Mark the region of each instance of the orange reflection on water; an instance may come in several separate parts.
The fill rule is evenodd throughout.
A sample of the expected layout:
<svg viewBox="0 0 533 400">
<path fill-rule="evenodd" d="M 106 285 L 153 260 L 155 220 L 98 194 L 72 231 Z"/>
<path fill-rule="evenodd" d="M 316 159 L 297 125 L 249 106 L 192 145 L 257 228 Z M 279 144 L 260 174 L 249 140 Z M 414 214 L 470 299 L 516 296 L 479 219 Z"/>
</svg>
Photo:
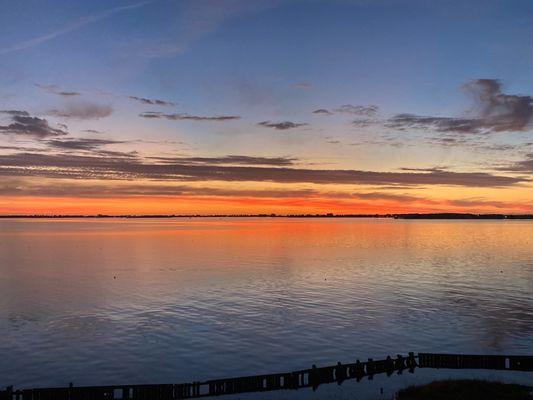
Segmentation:
<svg viewBox="0 0 533 400">
<path fill-rule="evenodd" d="M 80 384 L 104 384 L 112 377 L 113 382 L 166 381 L 198 379 L 208 371 L 214 376 L 243 375 L 247 371 L 290 370 L 292 366 L 332 360 L 349 361 L 347 354 L 363 357 L 397 353 L 406 349 L 476 353 L 530 353 L 533 328 L 531 288 L 533 283 L 532 221 L 415 221 L 384 219 L 244 219 L 181 219 L 65 220 L 0 220 L 0 349 L 4 362 L 0 364 L 0 377 L 19 386 L 50 386 L 57 377 L 67 376 Z"/>
</svg>

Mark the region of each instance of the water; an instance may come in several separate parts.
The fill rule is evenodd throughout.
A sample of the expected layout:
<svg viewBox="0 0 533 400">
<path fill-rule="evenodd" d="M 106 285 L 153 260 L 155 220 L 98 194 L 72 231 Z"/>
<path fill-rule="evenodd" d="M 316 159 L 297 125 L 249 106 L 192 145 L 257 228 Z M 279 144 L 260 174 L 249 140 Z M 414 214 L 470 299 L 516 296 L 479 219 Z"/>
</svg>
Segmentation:
<svg viewBox="0 0 533 400">
<path fill-rule="evenodd" d="M 307 368 L 312 364 L 325 365 L 408 352 L 455 352 L 497 354 L 533 354 L 533 221 L 414 221 L 373 219 L 233 219 L 90 220 L 0 220 L 0 386 L 30 387 L 64 385 L 71 381 L 77 385 L 135 383 L 167 383 Z M 430 380 L 453 372 L 420 371 L 413 375 L 343 385 L 297 395 L 303 398 L 350 398 L 351 393 L 362 393 L 363 398 L 379 397 L 377 390 L 385 386 L 385 395 L 407 383 Z M 489 377 L 516 381 L 533 380 L 533 375 L 488 372 Z M 295 392 L 268 394 L 243 397 L 295 398 Z"/>
</svg>

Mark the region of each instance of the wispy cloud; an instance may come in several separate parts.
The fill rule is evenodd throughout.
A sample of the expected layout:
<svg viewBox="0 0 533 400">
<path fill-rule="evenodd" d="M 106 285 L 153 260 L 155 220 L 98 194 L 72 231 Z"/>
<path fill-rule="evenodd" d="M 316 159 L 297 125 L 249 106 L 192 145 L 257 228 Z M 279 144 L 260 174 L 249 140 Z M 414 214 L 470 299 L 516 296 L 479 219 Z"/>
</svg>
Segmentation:
<svg viewBox="0 0 533 400">
<path fill-rule="evenodd" d="M 374 105 L 358 105 L 346 104 L 334 109 L 335 112 L 352 114 L 354 115 L 371 117 L 375 116 L 378 112 L 378 107 Z"/>
<path fill-rule="evenodd" d="M 0 195 L 56 197 L 78 197 L 97 198 L 141 196 L 197 196 L 255 198 L 305 198 L 313 196 L 319 196 L 320 192 L 310 189 L 296 189 L 292 190 L 280 189 L 263 190 L 243 189 L 224 189 L 213 187 L 200 187 L 185 185 L 163 184 L 156 185 L 152 184 L 129 184 L 125 185 L 93 184 L 88 184 L 70 182 L 66 184 L 55 186 L 45 185 L 24 179 L 15 178 L 0 183 Z"/>
<path fill-rule="evenodd" d="M 179 54 L 187 50 L 190 45 L 218 30 L 223 24 L 232 19 L 241 17 L 247 15 L 252 15 L 276 6 L 281 0 L 183 0 L 175 4 L 173 8 L 178 10 L 178 14 L 176 18 L 175 30 L 169 34 L 167 39 L 162 40 L 150 43 L 144 46 L 144 54 L 149 57 L 159 57 Z"/>
<path fill-rule="evenodd" d="M 184 113 L 168 114 L 157 112 L 144 112 L 139 115 L 140 117 L 150 119 L 156 119 L 179 120 L 204 121 L 216 121 L 220 122 L 232 120 L 238 120 L 242 118 L 240 116 L 232 115 L 224 115 L 206 116 L 202 116 L 192 115 Z"/>
<path fill-rule="evenodd" d="M 309 125 L 306 123 L 299 123 L 288 121 L 276 122 L 266 121 L 262 121 L 257 124 L 258 126 L 276 129 L 277 130 L 287 130 L 305 126 Z"/>
<path fill-rule="evenodd" d="M 68 150 L 76 150 L 91 151 L 106 145 L 117 144 L 124 143 L 124 141 L 119 141 L 108 139 L 79 138 L 72 138 L 68 139 L 56 139 L 48 140 L 46 143 L 51 146 L 57 148 Z"/>
<path fill-rule="evenodd" d="M 56 85 L 46 85 L 36 84 L 34 85 L 45 91 L 51 93 L 61 96 L 66 97 L 72 97 L 81 95 L 81 93 L 73 91 L 66 91 L 62 90 Z"/>
<path fill-rule="evenodd" d="M 358 118 L 354 120 L 353 120 L 351 124 L 356 127 L 363 128 L 364 128 L 375 125 L 379 123 L 379 120 L 374 119 L 370 118 Z"/>
<path fill-rule="evenodd" d="M 498 168 L 498 170 L 502 171 L 515 172 L 525 173 L 529 174 L 533 174 L 533 153 L 529 153 L 531 154 L 526 155 L 526 157 L 524 160 L 518 161 L 510 165 L 503 167 Z"/>
<path fill-rule="evenodd" d="M 112 114 L 113 109 L 110 105 L 106 105 L 83 101 L 74 101 L 68 103 L 61 109 L 55 109 L 48 112 L 49 114 L 57 117 L 77 119 L 83 120 L 98 119 L 104 118 Z"/>
<path fill-rule="evenodd" d="M 156 99 L 150 99 L 142 97 L 132 96 L 127 96 L 131 99 L 134 100 L 143 104 L 149 105 L 168 106 L 173 106 L 176 104 L 175 103 L 168 101 Z"/>
<path fill-rule="evenodd" d="M 312 112 L 313 114 L 322 115 L 333 115 L 334 113 L 326 109 L 317 109 Z"/>
<path fill-rule="evenodd" d="M 356 116 L 369 118 L 373 118 L 377 117 L 379 110 L 378 106 L 374 105 L 359 105 L 345 104 L 331 110 L 330 109 L 322 108 L 314 110 L 312 113 L 318 115 L 334 115 L 335 113 L 350 114 Z"/>
<path fill-rule="evenodd" d="M 227 165 L 260 165 L 283 166 L 289 166 L 294 164 L 297 159 L 289 157 L 262 157 L 254 156 L 232 155 L 226 155 L 228 156 L 216 157 L 152 157 L 153 160 L 167 164 L 182 164 Z"/>
<path fill-rule="evenodd" d="M 145 2 L 136 3 L 124 6 L 116 7 L 102 12 L 89 15 L 80 18 L 67 24 L 60 29 L 23 41 L 19 42 L 7 47 L 0 49 L 0 55 L 33 47 L 81 28 L 92 23 L 102 20 L 120 12 L 138 8 L 153 2 L 154 1 L 143 1 Z"/>
<path fill-rule="evenodd" d="M 313 86 L 309 83 L 307 82 L 299 82 L 292 84 L 293 89 L 294 88 L 301 89 L 309 89 Z"/>
</svg>

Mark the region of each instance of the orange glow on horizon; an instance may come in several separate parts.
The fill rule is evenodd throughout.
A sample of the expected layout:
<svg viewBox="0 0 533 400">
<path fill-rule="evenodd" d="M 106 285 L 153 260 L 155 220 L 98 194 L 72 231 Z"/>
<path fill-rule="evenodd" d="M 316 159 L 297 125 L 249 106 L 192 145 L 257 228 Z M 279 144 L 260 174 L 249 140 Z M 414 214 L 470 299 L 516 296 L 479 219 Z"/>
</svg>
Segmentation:
<svg viewBox="0 0 533 400">
<path fill-rule="evenodd" d="M 533 213 L 533 206 L 521 203 L 508 202 L 500 204 L 482 203 L 476 206 L 455 204 L 451 201 L 439 200 L 398 201 L 385 199 L 367 200 L 332 198 L 299 198 L 295 197 L 281 198 L 232 197 L 208 196 L 183 196 L 175 197 L 153 196 L 137 196 L 133 197 L 105 198 L 32 197 L 3 197 L 0 201 L 0 215 L 33 215 L 37 214 L 60 215 L 95 215 L 99 214 L 118 215 L 136 215 L 151 214 L 155 215 L 176 214 L 189 215 L 202 214 L 206 215 L 221 214 L 316 214 L 332 213 L 337 214 L 383 214 L 406 213 L 455 212 L 474 213 Z"/>
</svg>

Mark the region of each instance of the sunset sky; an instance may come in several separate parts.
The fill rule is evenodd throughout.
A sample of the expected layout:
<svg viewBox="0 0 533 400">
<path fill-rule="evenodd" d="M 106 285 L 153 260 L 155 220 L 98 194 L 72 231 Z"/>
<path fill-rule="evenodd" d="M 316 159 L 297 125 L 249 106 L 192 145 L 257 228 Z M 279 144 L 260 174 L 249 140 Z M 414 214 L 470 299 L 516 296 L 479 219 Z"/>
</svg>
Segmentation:
<svg viewBox="0 0 533 400">
<path fill-rule="evenodd" d="M 430 1 L 418 0 L 167 0 L 138 1 L 112 0 L 0 0 L 0 214 L 88 214 L 347 213 L 462 212 L 533 213 L 533 2 L 529 0 Z"/>
</svg>

